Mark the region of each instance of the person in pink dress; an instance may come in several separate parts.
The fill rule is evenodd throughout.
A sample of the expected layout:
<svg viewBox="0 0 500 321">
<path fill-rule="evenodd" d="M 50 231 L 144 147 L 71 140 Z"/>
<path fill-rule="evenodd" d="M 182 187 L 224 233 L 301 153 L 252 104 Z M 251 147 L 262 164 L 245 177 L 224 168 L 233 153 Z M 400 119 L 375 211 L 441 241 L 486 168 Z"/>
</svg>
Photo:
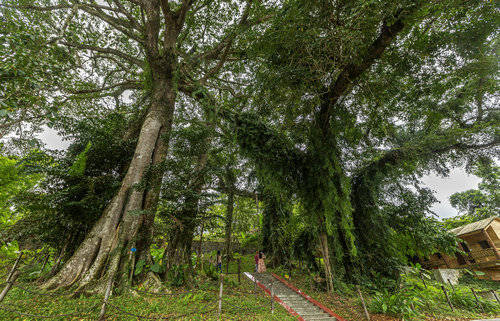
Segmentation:
<svg viewBox="0 0 500 321">
<path fill-rule="evenodd" d="M 264 256 L 263 252 L 259 252 L 258 269 L 257 273 L 262 273 L 266 272 L 265 259 L 265 254 Z"/>
</svg>

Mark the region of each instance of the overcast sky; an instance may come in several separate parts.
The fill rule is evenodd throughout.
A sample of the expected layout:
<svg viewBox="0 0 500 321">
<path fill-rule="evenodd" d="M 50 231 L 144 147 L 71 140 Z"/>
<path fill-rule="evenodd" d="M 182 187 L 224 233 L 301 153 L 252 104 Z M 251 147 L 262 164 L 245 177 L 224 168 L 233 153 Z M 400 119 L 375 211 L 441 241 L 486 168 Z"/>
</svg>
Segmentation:
<svg viewBox="0 0 500 321">
<path fill-rule="evenodd" d="M 425 185 L 433 190 L 436 197 L 441 203 L 435 203 L 432 210 L 442 218 L 455 216 L 459 213 L 453 208 L 449 202 L 449 197 L 455 193 L 477 188 L 478 184 L 481 180 L 478 176 L 467 174 L 463 168 L 457 168 L 452 170 L 449 176 L 444 178 L 433 174 L 425 176 L 422 180 L 425 184 Z"/>
<path fill-rule="evenodd" d="M 476 176 L 467 174 L 463 168 L 459 168 L 452 170 L 449 176 L 444 178 L 433 174 L 424 176 L 422 180 L 427 187 L 431 188 L 434 192 L 436 197 L 440 202 L 433 205 L 432 209 L 439 217 L 444 218 L 454 216 L 458 214 L 456 210 L 449 204 L 449 197 L 454 193 L 477 188 L 480 179 Z M 56 131 L 47 127 L 46 130 L 38 136 L 46 145 L 47 148 L 52 149 L 63 149 L 67 148 L 70 142 L 61 140 Z"/>
</svg>

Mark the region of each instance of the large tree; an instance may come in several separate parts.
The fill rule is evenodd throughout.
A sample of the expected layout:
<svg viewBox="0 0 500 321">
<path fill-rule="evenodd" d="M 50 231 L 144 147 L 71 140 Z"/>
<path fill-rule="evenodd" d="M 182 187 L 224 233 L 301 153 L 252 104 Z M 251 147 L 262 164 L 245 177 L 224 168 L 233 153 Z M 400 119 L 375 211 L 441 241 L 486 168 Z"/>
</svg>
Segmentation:
<svg viewBox="0 0 500 321">
<path fill-rule="evenodd" d="M 355 275 L 356 268 L 367 263 L 372 267 L 382 262 L 369 251 L 377 244 L 388 244 L 390 232 L 403 226 L 390 218 L 398 211 L 380 211 L 386 188 L 405 177 L 413 181 L 426 170 L 435 169 L 446 174 L 448 166 L 475 155 L 492 153 L 499 148 L 497 110 L 494 105 L 496 90 L 494 55 L 497 47 L 496 37 L 495 10 L 483 2 L 465 3 L 454 1 L 436 3 L 432 1 L 387 3 L 290 1 L 286 3 L 272 25 L 249 52 L 249 56 L 266 63 L 256 64 L 256 74 L 254 106 L 259 112 L 234 115 L 239 143 L 245 156 L 254 159 L 260 175 L 278 190 L 283 188 L 297 194 L 306 209 L 315 219 L 319 244 L 324 257 L 328 288 L 333 289 L 334 276 Z M 395 204 L 407 198 L 404 188 L 400 190 L 398 198 L 392 198 Z M 483 49 L 479 52 L 470 49 L 469 38 L 474 39 L 475 46 Z M 380 259 L 390 256 L 381 245 Z M 424 192 L 417 203 L 428 203 Z"/>
<path fill-rule="evenodd" d="M 448 228 L 452 228 L 470 223 L 494 216 L 499 214 L 500 208 L 500 168 L 496 165 L 494 161 L 489 161 L 484 159 L 480 159 L 468 168 L 472 173 L 483 179 L 479 184 L 477 189 L 471 189 L 461 192 L 454 193 L 450 197 L 450 203 L 461 215 L 445 220 L 445 224 Z"/>
<path fill-rule="evenodd" d="M 71 72 L 74 81 L 62 84 L 58 91 L 57 103 L 66 103 L 72 105 L 87 104 L 92 100 L 105 110 L 113 106 L 118 109 L 130 100 L 136 102 L 145 97 L 142 101 L 147 106 L 127 112 L 141 115 L 137 132 L 137 142 L 134 153 L 118 190 L 99 219 L 79 247 L 58 273 L 45 284 L 46 288 L 74 286 L 78 289 L 104 291 L 106 281 L 112 282 L 117 279 L 123 284 L 128 282 L 132 261 L 128 251 L 139 242 L 137 235 L 149 236 L 140 229 L 152 227 L 149 223 L 154 215 L 159 192 L 158 184 L 142 184 L 147 170 L 157 167 L 165 159 L 175 106 L 179 90 L 191 95 L 198 84 L 209 85 L 231 59 L 231 49 L 242 33 L 264 20 L 260 18 L 266 10 L 264 5 L 250 1 L 141 0 L 101 2 L 91 0 L 87 1 L 5 1 L 2 6 L 14 12 L 27 22 L 45 30 L 48 42 L 56 44 L 76 60 L 75 67 Z M 161 173 L 157 173 L 155 182 L 161 181 Z"/>
</svg>

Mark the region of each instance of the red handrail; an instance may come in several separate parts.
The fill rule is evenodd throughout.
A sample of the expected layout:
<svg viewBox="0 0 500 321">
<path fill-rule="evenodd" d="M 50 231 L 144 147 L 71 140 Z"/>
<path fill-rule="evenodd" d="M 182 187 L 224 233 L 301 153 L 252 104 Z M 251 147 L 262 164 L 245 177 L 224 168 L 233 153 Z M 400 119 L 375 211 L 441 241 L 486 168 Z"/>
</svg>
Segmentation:
<svg viewBox="0 0 500 321">
<path fill-rule="evenodd" d="M 338 321 L 346 321 L 346 320 L 319 302 L 307 295 L 297 288 L 291 284 L 284 280 L 279 276 L 274 273 L 271 274 L 288 287 L 309 301 L 327 313 L 331 316 L 337 318 Z"/>
</svg>

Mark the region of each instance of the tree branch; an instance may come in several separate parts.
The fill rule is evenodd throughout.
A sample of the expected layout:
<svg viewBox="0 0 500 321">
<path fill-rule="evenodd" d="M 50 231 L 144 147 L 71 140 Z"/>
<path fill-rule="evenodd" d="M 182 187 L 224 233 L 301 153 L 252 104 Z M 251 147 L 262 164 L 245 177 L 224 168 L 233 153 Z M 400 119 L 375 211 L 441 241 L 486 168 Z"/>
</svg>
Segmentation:
<svg viewBox="0 0 500 321">
<path fill-rule="evenodd" d="M 140 67 L 144 67 L 144 61 L 141 60 L 129 55 L 122 52 L 116 49 L 110 48 L 104 48 L 96 46 L 84 44 L 80 44 L 71 42 L 64 41 L 61 43 L 67 46 L 76 48 L 80 49 L 84 49 L 97 52 L 111 54 L 121 58 L 130 62 Z"/>
<path fill-rule="evenodd" d="M 141 89 L 143 88 L 142 84 L 138 81 L 134 80 L 128 80 L 115 84 L 106 86 L 99 88 L 88 89 L 76 90 L 69 89 L 68 92 L 72 94 L 83 94 L 96 93 L 110 90 L 119 87 L 124 90 L 131 89 Z"/>
<path fill-rule="evenodd" d="M 206 60 L 217 59 L 226 48 L 231 47 L 234 40 L 238 34 L 237 32 L 237 28 L 247 24 L 249 12 L 252 4 L 252 0 L 248 0 L 245 9 L 239 22 L 232 27 L 232 31 L 230 32 L 220 40 L 218 44 L 208 51 L 209 52 L 202 53 L 195 58 L 198 60 L 202 59 Z"/>
<path fill-rule="evenodd" d="M 40 6 L 28 5 L 14 6 L 10 5 L 0 4 L 1 8 L 2 7 L 17 9 L 23 9 L 41 11 L 52 11 L 66 9 L 72 8 L 72 5 L 68 4 L 64 4 L 49 6 L 42 7 Z"/>
<path fill-rule="evenodd" d="M 179 9 L 177 10 L 175 14 L 176 20 L 176 25 L 179 29 L 182 25 L 183 26 L 187 13 L 192 5 L 194 4 L 196 0 L 183 0 L 181 5 Z"/>
<path fill-rule="evenodd" d="M 134 25 L 126 20 L 116 18 L 107 14 L 96 4 L 83 4 L 79 6 L 81 6 L 82 10 L 93 16 L 98 18 L 105 22 L 114 28 L 118 31 L 124 34 L 130 38 L 142 44 L 144 43 L 144 39 L 142 39 L 140 35 L 136 34 L 130 29 L 134 29 Z"/>
<path fill-rule="evenodd" d="M 121 2 L 120 0 L 113 0 L 113 4 L 114 2 L 118 7 L 119 11 L 125 15 L 128 19 L 134 26 L 137 30 L 142 30 L 143 28 L 143 26 L 138 23 L 135 18 L 125 7 Z"/>
<path fill-rule="evenodd" d="M 361 64 L 351 63 L 346 65 L 340 73 L 336 80 L 326 91 L 326 92 L 322 98 L 323 102 L 319 114 L 320 127 L 324 130 L 329 127 L 329 122 L 331 111 L 338 101 L 340 97 L 344 95 L 352 82 L 372 66 L 377 59 L 381 57 L 386 48 L 394 41 L 396 37 L 404 28 L 404 24 L 400 13 L 399 13 L 396 21 L 390 26 L 384 21 L 379 35 L 375 40 L 368 48 L 361 60 Z M 414 5 L 413 10 L 417 9 Z"/>
</svg>

